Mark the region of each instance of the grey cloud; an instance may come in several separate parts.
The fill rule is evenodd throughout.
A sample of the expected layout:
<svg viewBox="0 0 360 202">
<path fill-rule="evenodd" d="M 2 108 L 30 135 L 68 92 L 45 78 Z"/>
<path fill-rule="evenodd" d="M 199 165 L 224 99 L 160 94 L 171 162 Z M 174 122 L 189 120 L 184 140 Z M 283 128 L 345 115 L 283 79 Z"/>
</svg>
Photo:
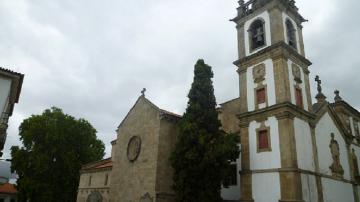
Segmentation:
<svg viewBox="0 0 360 202">
<path fill-rule="evenodd" d="M 182 114 L 186 106 L 186 98 L 193 76 L 193 66 L 198 58 L 202 58 L 213 67 L 215 93 L 219 104 L 238 95 L 238 81 L 236 69 L 232 62 L 237 59 L 237 44 L 235 24 L 227 21 L 236 15 L 237 1 L 198 0 L 170 1 L 166 0 L 144 1 L 123 0 L 93 1 L 77 0 L 48 1 L 32 0 L 0 1 L 0 23 L 2 27 L 0 34 L 0 65 L 25 73 L 25 79 L 20 100 L 10 121 L 9 135 L 6 145 L 5 156 L 9 157 L 10 145 L 20 145 L 17 128 L 23 119 L 33 114 L 39 114 L 46 108 L 53 106 L 61 107 L 66 113 L 89 120 L 98 131 L 99 138 L 103 140 L 107 147 L 107 156 L 110 150 L 110 141 L 116 138 L 115 130 L 139 95 L 142 88 L 147 87 L 147 97 L 160 107 Z M 333 88 L 339 88 L 346 100 L 355 105 L 360 96 L 356 94 L 359 83 L 355 76 L 360 73 L 356 68 L 359 64 L 355 57 L 358 44 L 359 27 L 353 24 L 349 30 L 350 21 L 359 17 L 357 10 L 359 3 L 355 0 L 342 1 L 326 0 L 316 1 L 304 0 L 298 2 L 301 11 L 310 21 L 304 24 L 305 45 L 308 57 L 314 64 L 311 68 L 311 75 L 320 74 L 324 84 L 324 90 L 330 100 Z M 352 38 L 350 43 L 345 42 L 347 38 Z"/>
</svg>

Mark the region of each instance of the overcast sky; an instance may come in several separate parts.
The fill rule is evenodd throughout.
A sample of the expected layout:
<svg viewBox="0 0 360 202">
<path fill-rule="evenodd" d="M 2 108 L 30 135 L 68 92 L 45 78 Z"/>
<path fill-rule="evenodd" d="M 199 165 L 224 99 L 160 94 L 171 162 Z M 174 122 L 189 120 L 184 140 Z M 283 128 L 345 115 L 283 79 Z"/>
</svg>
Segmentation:
<svg viewBox="0 0 360 202">
<path fill-rule="evenodd" d="M 215 92 L 218 104 L 238 96 L 238 79 L 235 66 L 231 63 L 237 59 L 237 44 L 235 24 L 228 21 L 236 15 L 237 0 L 184 0 L 180 1 L 160 0 L 108 0 L 104 1 L 92 0 L 54 0 L 50 1 L 38 0 L 0 0 L 0 66 L 24 73 L 25 77 L 19 103 L 15 107 L 14 113 L 10 120 L 7 139 L 3 157 L 10 158 L 9 149 L 12 145 L 20 145 L 18 127 L 22 120 L 33 114 L 40 114 L 45 109 L 54 106 L 62 108 L 64 112 L 79 118 L 85 118 L 97 129 L 99 138 L 105 143 L 108 157 L 111 149 L 110 142 L 116 138 L 115 129 L 139 96 L 142 88 L 147 87 L 146 97 L 161 108 L 182 114 L 186 107 L 187 95 L 193 76 L 193 66 L 198 58 L 202 58 L 213 67 Z M 359 58 L 360 34 L 360 0 L 298 0 L 297 4 L 301 14 L 310 21 L 304 24 L 304 37 L 307 58 L 314 63 L 310 68 L 312 81 L 317 73 L 321 77 L 325 94 L 332 102 L 334 88 L 339 89 L 343 98 L 358 109 L 360 108 L 360 62 Z M 315 96 L 316 85 L 312 82 L 312 96 Z"/>
</svg>

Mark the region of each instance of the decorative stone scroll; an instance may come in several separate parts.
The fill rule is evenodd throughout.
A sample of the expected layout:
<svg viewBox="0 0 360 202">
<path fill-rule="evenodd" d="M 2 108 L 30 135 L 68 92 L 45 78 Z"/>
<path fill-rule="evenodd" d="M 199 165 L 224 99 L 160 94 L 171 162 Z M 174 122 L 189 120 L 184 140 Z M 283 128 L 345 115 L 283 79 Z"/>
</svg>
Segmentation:
<svg viewBox="0 0 360 202">
<path fill-rule="evenodd" d="M 136 136 L 133 136 L 129 141 L 127 149 L 127 156 L 129 161 L 134 162 L 138 157 L 140 153 L 141 147 L 141 141 L 140 137 Z"/>
<path fill-rule="evenodd" d="M 299 66 L 293 63 L 292 66 L 292 73 L 294 77 L 294 80 L 298 83 L 302 83 L 301 76 L 301 71 Z"/>
<path fill-rule="evenodd" d="M 265 64 L 260 64 L 256 66 L 253 69 L 253 75 L 254 81 L 255 83 L 259 83 L 264 80 L 265 80 L 265 76 L 266 72 L 265 68 Z"/>
<path fill-rule="evenodd" d="M 140 199 L 140 202 L 153 202 L 153 198 L 151 197 L 149 193 L 144 194 Z"/>
<path fill-rule="evenodd" d="M 333 161 L 333 162 L 330 167 L 329 167 L 332 172 L 332 175 L 335 177 L 342 178 L 344 174 L 344 171 L 341 165 L 340 158 L 340 151 L 338 142 L 334 139 L 334 133 L 331 133 L 331 138 L 330 145 L 329 145 Z"/>
</svg>

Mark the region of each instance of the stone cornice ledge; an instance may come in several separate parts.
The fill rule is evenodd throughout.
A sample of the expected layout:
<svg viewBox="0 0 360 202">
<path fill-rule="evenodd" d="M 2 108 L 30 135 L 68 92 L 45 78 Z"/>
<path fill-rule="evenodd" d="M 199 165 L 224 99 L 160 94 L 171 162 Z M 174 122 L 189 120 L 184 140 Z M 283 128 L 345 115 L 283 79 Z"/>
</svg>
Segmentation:
<svg viewBox="0 0 360 202">
<path fill-rule="evenodd" d="M 266 117 L 274 116 L 278 119 L 282 119 L 287 118 L 293 119 L 294 117 L 298 117 L 304 120 L 306 120 L 310 123 L 314 121 L 316 117 L 316 115 L 315 114 L 304 110 L 289 102 L 279 103 L 281 104 L 272 105 L 272 106 L 257 110 L 254 111 L 241 113 L 236 116 L 240 119 L 240 125 L 246 125 L 250 123 L 251 121 L 256 120 L 260 120 L 264 119 L 264 115 Z"/>
<path fill-rule="evenodd" d="M 291 58 L 298 61 L 302 63 L 303 65 L 308 66 L 312 65 L 312 63 L 307 59 L 303 56 L 301 55 L 295 50 L 283 41 L 281 41 L 274 44 L 263 49 L 258 52 L 246 57 L 239 59 L 232 63 L 240 68 L 239 72 L 240 70 L 241 72 L 241 68 L 245 68 L 249 66 L 253 63 L 259 60 L 258 59 L 258 58 L 266 56 L 266 57 L 275 58 L 282 58 L 280 57 L 287 58 Z"/>
</svg>

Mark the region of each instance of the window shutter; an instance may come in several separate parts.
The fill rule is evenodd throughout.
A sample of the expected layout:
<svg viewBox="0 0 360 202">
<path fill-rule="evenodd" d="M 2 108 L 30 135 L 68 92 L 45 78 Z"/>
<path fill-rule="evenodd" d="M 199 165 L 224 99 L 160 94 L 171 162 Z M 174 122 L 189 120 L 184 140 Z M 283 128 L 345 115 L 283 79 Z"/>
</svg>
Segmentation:
<svg viewBox="0 0 360 202">
<path fill-rule="evenodd" d="M 268 133 L 268 131 L 266 130 L 262 130 L 264 131 L 259 131 L 258 136 L 259 136 L 258 138 L 259 144 L 258 142 L 259 146 L 260 151 L 261 149 L 265 149 L 269 148 Z"/>
<path fill-rule="evenodd" d="M 259 89 L 256 91 L 257 103 L 258 104 L 266 103 L 266 95 L 265 88 L 260 88 L 262 89 Z"/>
<path fill-rule="evenodd" d="M 303 108 L 302 92 L 301 89 L 296 89 L 296 105 L 302 108 Z"/>
</svg>

